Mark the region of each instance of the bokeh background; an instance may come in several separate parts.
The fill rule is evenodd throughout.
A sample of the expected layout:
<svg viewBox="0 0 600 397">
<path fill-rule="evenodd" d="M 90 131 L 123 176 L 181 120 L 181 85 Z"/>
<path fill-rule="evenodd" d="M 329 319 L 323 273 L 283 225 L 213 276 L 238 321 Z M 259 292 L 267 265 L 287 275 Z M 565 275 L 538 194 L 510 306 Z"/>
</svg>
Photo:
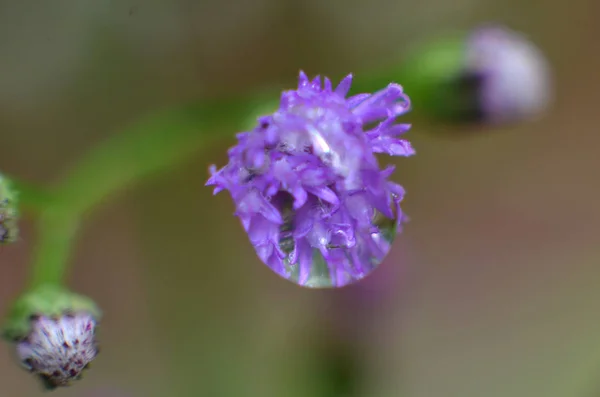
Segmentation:
<svg viewBox="0 0 600 397">
<path fill-rule="evenodd" d="M 232 212 L 233 207 L 226 194 L 214 198 L 204 184 L 209 163 L 225 164 L 225 149 L 233 143 L 233 131 L 222 131 L 222 141 L 206 148 L 181 168 L 125 192 L 91 214 L 80 234 L 69 282 L 76 291 L 92 296 L 106 312 L 101 331 L 102 352 L 82 383 L 54 393 L 67 397 L 265 397 L 600 397 L 600 242 L 598 96 L 600 92 L 599 3 L 595 0 L 548 1 L 486 0 L 368 0 L 220 0 L 60 0 L 49 2 L 5 0 L 0 1 L 0 168 L 8 174 L 50 185 L 86 152 L 141 115 L 169 105 L 271 85 L 293 86 L 298 69 L 340 77 L 351 71 L 367 70 L 399 56 L 415 40 L 493 20 L 525 33 L 544 50 L 554 69 L 557 98 L 552 108 L 539 120 L 508 127 L 464 127 L 419 121 L 409 135 L 419 155 L 399 161 L 396 178 L 408 191 L 404 207 L 411 219 L 381 269 L 361 284 L 338 291 L 307 291 L 281 279 L 259 262 Z M 0 312 L 22 290 L 35 237 L 32 218 L 25 218 L 21 242 L 0 251 Z M 15 364 L 9 345 L 0 344 L 0 397 L 41 397 L 40 385 Z"/>
</svg>

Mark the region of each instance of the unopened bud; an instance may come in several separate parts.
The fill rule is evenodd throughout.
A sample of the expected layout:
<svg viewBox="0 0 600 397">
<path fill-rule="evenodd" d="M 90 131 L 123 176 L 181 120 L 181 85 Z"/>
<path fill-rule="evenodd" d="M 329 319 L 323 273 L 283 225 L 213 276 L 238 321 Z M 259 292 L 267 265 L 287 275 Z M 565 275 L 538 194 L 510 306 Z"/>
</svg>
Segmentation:
<svg viewBox="0 0 600 397">
<path fill-rule="evenodd" d="M 497 124 L 517 122 L 536 117 L 546 110 L 553 96 L 552 81 L 549 64 L 541 51 L 523 35 L 499 26 L 486 26 L 467 32 L 445 35 L 415 48 L 414 52 L 406 59 L 405 68 L 406 90 L 412 93 L 414 107 L 440 120 L 464 122 L 479 122 Z"/>
<path fill-rule="evenodd" d="M 47 389 L 53 389 L 60 386 L 67 386 L 73 381 L 81 378 L 83 370 L 87 368 L 98 352 L 95 333 L 100 317 L 100 311 L 90 299 L 56 286 L 42 286 L 21 296 L 13 305 L 4 329 L 3 336 L 15 344 L 17 356 L 24 367 L 34 374 L 38 375 Z"/>
<path fill-rule="evenodd" d="M 67 314 L 56 317 L 41 316 L 32 318 L 31 323 L 31 331 L 28 337 L 17 343 L 16 352 L 24 367 L 41 378 L 46 388 L 51 389 L 61 386 L 67 386 L 73 381 L 81 378 L 82 372 L 96 356 L 98 351 L 95 335 L 96 321 L 91 314 L 84 312 Z"/>
</svg>

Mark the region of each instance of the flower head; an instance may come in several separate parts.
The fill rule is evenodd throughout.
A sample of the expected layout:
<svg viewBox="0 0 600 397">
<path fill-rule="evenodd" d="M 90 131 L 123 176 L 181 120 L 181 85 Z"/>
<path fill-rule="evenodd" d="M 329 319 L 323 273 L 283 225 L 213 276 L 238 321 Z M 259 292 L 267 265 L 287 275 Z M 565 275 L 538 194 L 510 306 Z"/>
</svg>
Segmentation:
<svg viewBox="0 0 600 397">
<path fill-rule="evenodd" d="M 51 389 L 61 386 L 66 386 L 81 377 L 83 371 L 97 355 L 98 351 L 95 336 L 96 320 L 90 313 L 80 312 L 54 317 L 40 316 L 32 318 L 31 331 L 28 337 L 18 342 L 16 348 L 16 352 L 24 367 L 41 378 L 46 388 Z"/>
<path fill-rule="evenodd" d="M 381 262 L 389 251 L 395 228 L 404 218 L 399 206 L 404 194 L 401 186 L 389 180 L 394 167 L 380 169 L 375 153 L 384 153 L 397 156 L 409 156 L 415 153 L 408 141 L 398 138 L 411 127 L 406 124 L 395 124 L 396 118 L 409 110 L 410 104 L 400 85 L 392 84 L 374 94 L 360 94 L 346 98 L 353 77 L 348 75 L 334 90 L 329 79 L 317 77 L 311 81 L 301 71 L 297 90 L 283 92 L 279 108 L 273 114 L 258 118 L 258 124 L 253 130 L 238 134 L 238 144 L 229 150 L 229 164 L 218 170 L 212 165 L 208 185 L 215 185 L 214 191 L 228 190 L 236 205 L 236 212 L 260 259 L 278 274 L 303 286 L 314 287 L 342 286 L 363 278 Z"/>
</svg>

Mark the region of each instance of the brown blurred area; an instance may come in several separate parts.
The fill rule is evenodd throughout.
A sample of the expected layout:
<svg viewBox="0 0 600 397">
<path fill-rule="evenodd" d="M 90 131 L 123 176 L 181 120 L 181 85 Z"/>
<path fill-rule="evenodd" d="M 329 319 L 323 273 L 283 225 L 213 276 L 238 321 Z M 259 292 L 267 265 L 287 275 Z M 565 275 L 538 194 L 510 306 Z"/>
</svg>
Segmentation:
<svg viewBox="0 0 600 397">
<path fill-rule="evenodd" d="M 100 333 L 102 352 L 83 381 L 56 394 L 80 397 L 319 396 L 313 377 L 313 341 L 324 334 L 354 332 L 364 350 L 363 397 L 592 397 L 600 393 L 600 250 L 598 232 L 600 217 L 598 172 L 600 168 L 597 97 L 600 92 L 599 5 L 595 0 L 519 2 L 515 0 L 331 1 L 191 1 L 61 0 L 53 2 L 2 0 L 0 4 L 0 169 L 9 174 L 46 184 L 54 182 L 88 150 L 143 114 L 165 106 L 275 83 L 292 86 L 298 69 L 339 77 L 351 71 L 375 67 L 401 52 L 414 40 L 492 20 L 524 32 L 545 51 L 555 71 L 557 96 L 554 106 L 542 119 L 517 126 L 480 130 L 464 136 L 458 128 L 419 122 L 409 134 L 418 154 L 398 162 L 396 178 L 408 191 L 404 208 L 411 218 L 378 275 L 341 291 L 307 291 L 277 277 L 256 258 L 225 194 L 213 198 L 204 184 L 209 163 L 223 164 L 234 133 L 223 131 L 223 140 L 177 171 L 132 188 L 91 215 L 80 234 L 69 285 L 95 299 L 106 313 Z M 0 252 L 0 310 L 3 314 L 24 285 L 30 253 L 36 241 L 31 217 L 24 220 L 21 242 Z M 7 344 L 0 344 L 0 397 L 42 396 L 39 385 L 16 365 Z M 371 303 L 361 304 L 351 296 L 376 288 L 382 280 L 391 293 Z"/>
</svg>

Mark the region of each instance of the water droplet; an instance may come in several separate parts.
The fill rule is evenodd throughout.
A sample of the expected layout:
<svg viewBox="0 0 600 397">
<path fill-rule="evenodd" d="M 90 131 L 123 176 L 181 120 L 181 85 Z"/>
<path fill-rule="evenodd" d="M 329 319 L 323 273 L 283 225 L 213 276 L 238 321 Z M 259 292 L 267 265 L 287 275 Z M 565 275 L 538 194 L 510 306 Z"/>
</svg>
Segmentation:
<svg viewBox="0 0 600 397">
<path fill-rule="evenodd" d="M 389 253 L 394 238 L 396 234 L 396 220 L 387 218 L 376 211 L 372 224 L 378 229 L 371 233 L 356 233 L 356 242 L 352 248 L 328 245 L 328 254 L 335 258 L 335 261 L 327 261 L 319 249 L 312 247 L 312 261 L 309 269 L 302 269 L 297 260 L 293 263 L 294 240 L 283 232 L 279 247 L 288 255 L 284 260 L 284 272 L 281 276 L 299 285 L 310 288 L 322 288 L 341 287 L 352 284 L 368 276 L 377 268 Z M 292 230 L 293 218 L 289 213 L 283 218 L 287 221 L 282 225 L 281 231 Z"/>
</svg>

